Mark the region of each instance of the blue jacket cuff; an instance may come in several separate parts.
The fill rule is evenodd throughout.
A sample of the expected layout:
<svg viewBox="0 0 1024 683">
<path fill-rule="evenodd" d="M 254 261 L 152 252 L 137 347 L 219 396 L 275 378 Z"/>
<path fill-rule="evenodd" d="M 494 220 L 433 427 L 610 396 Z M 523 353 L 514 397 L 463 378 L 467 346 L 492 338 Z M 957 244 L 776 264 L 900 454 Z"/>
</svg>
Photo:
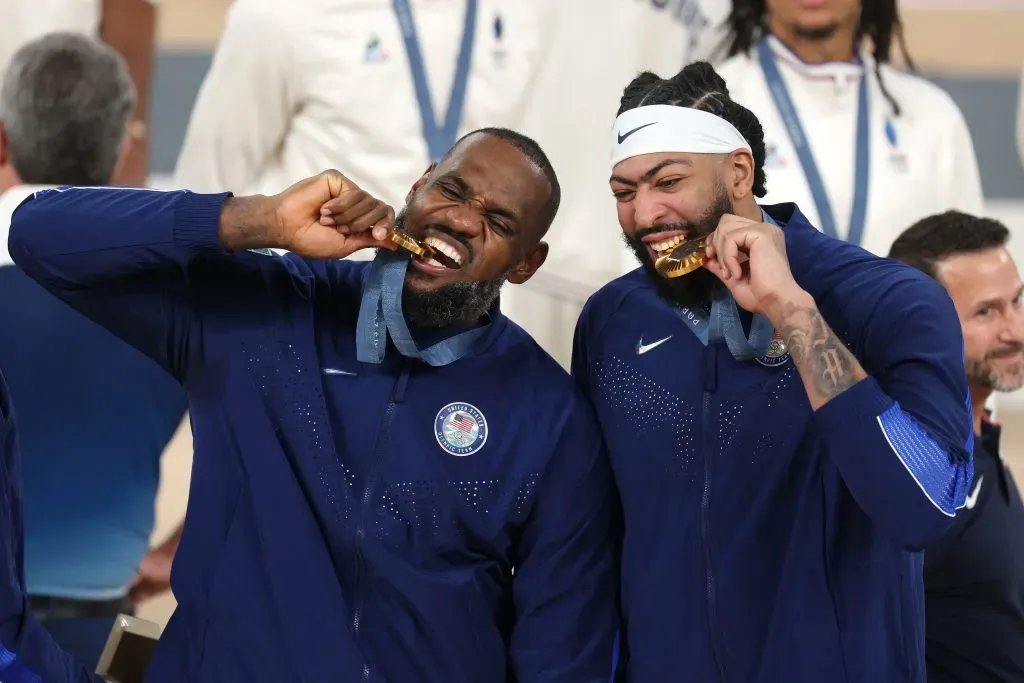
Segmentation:
<svg viewBox="0 0 1024 683">
<path fill-rule="evenodd" d="M 185 192 L 179 202 L 175 212 L 174 233 L 174 240 L 180 247 L 194 251 L 214 251 L 225 254 L 219 235 L 220 216 L 225 202 L 233 194 L 229 192 L 214 194 L 201 194 Z"/>
</svg>

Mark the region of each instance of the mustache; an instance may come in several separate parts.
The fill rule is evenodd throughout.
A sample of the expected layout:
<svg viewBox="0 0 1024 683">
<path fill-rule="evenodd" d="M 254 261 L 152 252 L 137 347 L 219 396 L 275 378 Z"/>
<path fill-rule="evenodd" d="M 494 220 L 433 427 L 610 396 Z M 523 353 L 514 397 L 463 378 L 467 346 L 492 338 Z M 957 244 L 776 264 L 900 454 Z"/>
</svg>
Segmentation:
<svg viewBox="0 0 1024 683">
<path fill-rule="evenodd" d="M 427 232 L 441 233 L 460 243 L 465 248 L 468 255 L 468 259 L 467 263 L 474 260 L 475 256 L 474 250 L 466 236 L 460 233 L 446 223 L 442 222 L 430 222 L 410 234 L 419 239 L 423 239 Z M 407 212 L 404 207 L 396 217 L 395 224 L 398 229 L 404 231 L 408 231 L 407 220 Z"/>
<path fill-rule="evenodd" d="M 1009 344 L 1002 347 L 988 352 L 985 356 L 987 358 L 999 358 L 1021 354 L 1024 350 L 1024 343 L 1015 343 L 1013 344 Z"/>
<path fill-rule="evenodd" d="M 673 231 L 686 232 L 689 237 L 701 236 L 705 233 L 700 224 L 689 222 L 681 222 L 669 224 L 661 224 L 638 229 L 633 233 L 632 238 L 638 242 L 651 235 Z"/>
</svg>

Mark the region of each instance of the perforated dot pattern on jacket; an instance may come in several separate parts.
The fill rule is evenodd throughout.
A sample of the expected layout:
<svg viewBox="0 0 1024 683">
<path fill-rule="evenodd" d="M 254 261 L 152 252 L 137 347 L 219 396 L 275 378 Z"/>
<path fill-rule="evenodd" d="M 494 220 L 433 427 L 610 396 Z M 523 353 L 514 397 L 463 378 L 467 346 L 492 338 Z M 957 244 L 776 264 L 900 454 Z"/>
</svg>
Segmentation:
<svg viewBox="0 0 1024 683">
<path fill-rule="evenodd" d="M 318 372 L 313 372 L 299 355 L 293 344 L 273 343 L 259 343 L 253 346 L 243 345 L 248 370 L 255 377 L 264 401 L 277 409 L 271 413 L 279 418 L 274 430 L 283 437 L 298 457 L 312 457 L 316 464 L 317 476 L 323 497 L 339 518 L 350 519 L 354 509 L 354 497 L 351 488 L 355 479 L 352 471 L 337 457 L 326 421 L 326 405 Z"/>
<path fill-rule="evenodd" d="M 614 410 L 623 413 L 638 439 L 668 431 L 672 432 L 674 449 L 672 460 L 680 473 L 691 473 L 694 466 L 699 426 L 697 407 L 683 401 L 669 389 L 657 383 L 635 369 L 620 358 L 611 357 L 604 361 L 595 363 L 592 368 L 591 379 L 598 400 Z"/>
</svg>

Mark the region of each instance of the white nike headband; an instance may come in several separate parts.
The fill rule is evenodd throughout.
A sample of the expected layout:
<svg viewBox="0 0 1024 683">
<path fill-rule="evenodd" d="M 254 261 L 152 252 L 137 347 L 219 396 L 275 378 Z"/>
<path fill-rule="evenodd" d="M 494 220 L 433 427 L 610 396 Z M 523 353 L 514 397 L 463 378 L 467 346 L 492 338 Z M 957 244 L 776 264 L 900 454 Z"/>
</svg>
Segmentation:
<svg viewBox="0 0 1024 683">
<path fill-rule="evenodd" d="M 611 162 L 612 169 L 623 160 L 644 154 L 673 152 L 711 154 L 727 154 L 739 149 L 751 150 L 749 143 L 733 125 L 717 115 L 697 109 L 671 105 L 646 105 L 626 111 L 617 118 L 613 127 Z"/>
</svg>

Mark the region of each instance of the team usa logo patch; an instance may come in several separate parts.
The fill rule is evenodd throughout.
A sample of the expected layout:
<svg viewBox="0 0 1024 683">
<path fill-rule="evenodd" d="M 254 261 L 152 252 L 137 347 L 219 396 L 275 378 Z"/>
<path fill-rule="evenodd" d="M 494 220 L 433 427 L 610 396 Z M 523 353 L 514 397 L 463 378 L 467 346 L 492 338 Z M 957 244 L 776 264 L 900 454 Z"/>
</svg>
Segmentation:
<svg viewBox="0 0 1024 683">
<path fill-rule="evenodd" d="M 436 416 L 434 427 L 436 440 L 442 449 L 453 455 L 461 457 L 476 453 L 484 446 L 488 435 L 487 421 L 482 412 L 474 406 L 463 402 L 454 402 L 443 407 Z"/>
<path fill-rule="evenodd" d="M 757 362 L 766 367 L 778 367 L 783 365 L 789 361 L 790 357 L 784 341 L 779 333 L 775 332 L 767 349 L 764 354 L 756 357 Z"/>
</svg>

